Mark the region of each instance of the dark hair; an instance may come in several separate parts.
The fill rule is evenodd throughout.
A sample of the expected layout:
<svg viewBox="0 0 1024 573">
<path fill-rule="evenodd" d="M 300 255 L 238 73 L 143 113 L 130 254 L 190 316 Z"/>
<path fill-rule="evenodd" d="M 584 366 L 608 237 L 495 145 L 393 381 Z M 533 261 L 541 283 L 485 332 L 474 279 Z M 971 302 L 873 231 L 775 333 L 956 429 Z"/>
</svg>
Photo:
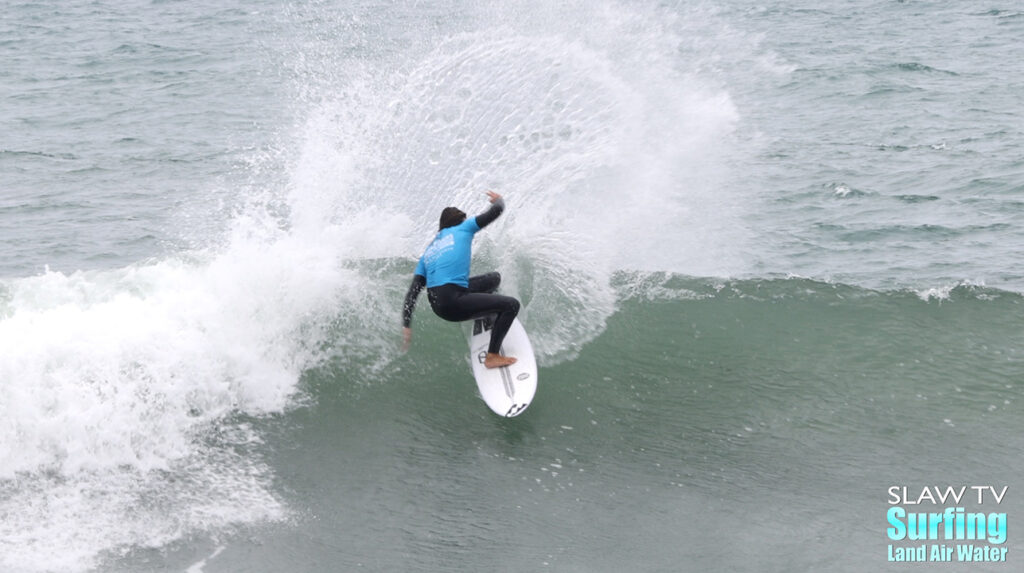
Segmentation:
<svg viewBox="0 0 1024 573">
<path fill-rule="evenodd" d="M 446 207 L 441 214 L 439 224 L 439 231 L 459 224 L 466 220 L 466 213 L 455 207 Z"/>
</svg>

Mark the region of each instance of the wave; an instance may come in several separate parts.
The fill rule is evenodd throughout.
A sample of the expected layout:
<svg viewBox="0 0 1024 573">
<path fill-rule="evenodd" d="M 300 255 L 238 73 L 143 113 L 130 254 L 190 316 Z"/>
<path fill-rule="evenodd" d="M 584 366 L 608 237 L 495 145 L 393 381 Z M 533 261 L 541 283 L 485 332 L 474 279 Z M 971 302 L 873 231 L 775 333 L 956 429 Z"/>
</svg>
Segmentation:
<svg viewBox="0 0 1024 573">
<path fill-rule="evenodd" d="M 695 277 L 664 272 L 648 273 L 624 272 L 616 274 L 615 285 L 622 300 L 724 300 L 736 299 L 769 302 L 779 300 L 793 300 L 808 304 L 821 302 L 830 303 L 844 301 L 854 304 L 875 301 L 913 305 L 921 303 L 933 303 L 939 306 L 944 302 L 983 303 L 997 303 L 1011 308 L 1024 303 L 1024 294 L 966 281 L 960 281 L 942 285 L 888 289 L 879 289 L 796 276 L 727 279 Z"/>
<path fill-rule="evenodd" d="M 949 75 L 950 76 L 959 76 L 956 72 L 940 69 L 916 62 L 907 62 L 894 64 L 891 66 L 900 71 L 933 73 Z"/>
<path fill-rule="evenodd" d="M 253 154 L 218 240 L 178 254 L 108 270 L 46 273 L 0 281 L 0 514 L 23 517 L 5 520 L 0 535 L 0 564 L 17 569 L 88 569 L 106 552 L 135 545 L 158 546 L 193 532 L 286 515 L 270 486 L 271 476 L 253 444 L 260 440 L 245 420 L 283 413 L 302 403 L 303 377 L 323 364 L 340 364 L 345 384 L 364 381 L 394 358 L 400 297 L 419 251 L 429 241 L 436 214 L 448 203 L 483 210 L 482 190 L 493 188 L 507 195 L 508 213 L 479 239 L 477 268 L 502 272 L 506 291 L 521 297 L 543 364 L 566 362 L 602 333 L 621 300 L 613 279 L 623 268 L 728 275 L 744 242 L 741 205 L 719 191 L 729 139 L 739 115 L 728 94 L 707 71 L 722 60 L 721 48 L 693 36 L 721 33 L 699 10 L 682 19 L 659 8 L 583 3 L 558 9 L 528 2 L 493 15 L 472 13 L 451 21 L 441 38 L 433 31 L 396 56 L 339 44 L 329 8 L 313 3 L 313 13 L 288 14 L 310 28 L 295 59 L 297 123 L 275 148 Z"/>
<path fill-rule="evenodd" d="M 260 438 L 245 419 L 298 406 L 307 375 L 326 381 L 315 395 L 341 384 L 374 384 L 397 375 L 388 364 L 396 354 L 396 316 L 411 260 L 387 258 L 352 261 L 333 267 L 331 249 L 298 262 L 299 253 L 285 238 L 243 256 L 238 250 L 207 261 L 168 261 L 113 271 L 66 275 L 51 273 L 6 284 L 0 295 L 0 343 L 9 351 L 0 362 L 2 385 L 3 508 L 9 516 L 2 532 L 7 563 L 31 563 L 40 547 L 68 547 L 60 566 L 93 562 L 97 549 L 136 544 L 160 545 L 189 532 L 213 530 L 233 523 L 282 518 L 288 511 L 271 492 L 269 470 L 260 459 Z M 571 307 L 548 311 L 523 292 L 525 320 L 549 369 L 587 350 L 586 361 L 594 360 L 593 348 L 664 347 L 663 340 L 705 339 L 695 347 L 708 355 L 748 354 L 801 363 L 838 352 L 862 355 L 868 360 L 924 359 L 928 352 L 961 348 L 962 356 L 949 369 L 1001 383 L 1017 362 L 996 363 L 994 354 L 1011 357 L 1024 296 L 1017 293 L 966 283 L 886 291 L 795 277 L 716 279 L 661 272 L 617 271 L 609 279 L 616 310 L 575 332 L 598 332 L 590 339 L 548 342 L 543 311 L 587 321 Z M 450 333 L 451 325 L 419 315 L 419 336 L 436 356 L 460 356 L 464 349 Z M 65 525 L 89 523 L 103 534 L 83 536 Z M 366 291 L 367 284 L 385 284 L 381 291 Z M 47 505 L 43 500 L 61 499 L 63 504 Z"/>
</svg>

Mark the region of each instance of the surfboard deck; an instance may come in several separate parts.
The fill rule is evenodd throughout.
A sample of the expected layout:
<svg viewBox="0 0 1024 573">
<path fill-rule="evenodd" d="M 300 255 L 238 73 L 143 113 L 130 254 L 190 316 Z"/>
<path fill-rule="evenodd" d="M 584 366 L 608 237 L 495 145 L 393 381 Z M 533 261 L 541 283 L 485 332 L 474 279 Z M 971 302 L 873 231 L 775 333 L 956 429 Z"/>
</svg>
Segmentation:
<svg viewBox="0 0 1024 573">
<path fill-rule="evenodd" d="M 516 357 L 518 362 L 509 366 L 492 369 L 487 369 L 483 364 L 490 340 L 493 315 L 473 320 L 469 333 L 470 360 L 474 377 L 481 397 L 493 412 L 503 417 L 514 417 L 524 412 L 534 398 L 537 386 L 537 368 L 532 346 L 525 330 L 518 318 L 514 320 L 502 344 L 501 354 Z"/>
</svg>

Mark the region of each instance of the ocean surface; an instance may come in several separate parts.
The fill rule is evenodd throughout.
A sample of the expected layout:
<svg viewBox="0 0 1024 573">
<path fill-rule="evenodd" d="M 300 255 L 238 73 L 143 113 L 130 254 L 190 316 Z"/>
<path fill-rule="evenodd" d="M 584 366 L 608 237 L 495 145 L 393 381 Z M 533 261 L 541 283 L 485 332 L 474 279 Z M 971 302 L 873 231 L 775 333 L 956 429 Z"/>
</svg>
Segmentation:
<svg viewBox="0 0 1024 573">
<path fill-rule="evenodd" d="M 67 0 L 59 3 L 5 2 L 0 12 L 0 572 L 860 571 L 1012 571 L 1024 566 L 1024 8 L 1017 2 L 952 0 L 458 2 Z M 504 292 L 519 298 L 540 366 L 536 402 L 519 418 L 494 416 L 476 396 L 462 330 L 433 316 L 423 299 L 414 319 L 414 343 L 401 352 L 401 298 L 443 206 L 486 209 L 485 189 L 505 195 L 507 213 L 476 239 L 474 272 L 501 271 Z M 890 563 L 889 488 L 991 486 L 1004 497 L 964 502 L 967 511 L 1004 514 L 1006 563 Z"/>
</svg>

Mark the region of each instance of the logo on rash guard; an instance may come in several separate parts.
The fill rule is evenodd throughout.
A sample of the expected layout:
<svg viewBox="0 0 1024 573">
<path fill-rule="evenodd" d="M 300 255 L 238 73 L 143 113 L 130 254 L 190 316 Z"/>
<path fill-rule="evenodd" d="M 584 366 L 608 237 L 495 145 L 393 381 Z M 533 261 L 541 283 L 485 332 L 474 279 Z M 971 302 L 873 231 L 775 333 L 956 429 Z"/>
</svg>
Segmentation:
<svg viewBox="0 0 1024 573">
<path fill-rule="evenodd" d="M 453 248 L 455 242 L 455 238 L 453 234 L 449 233 L 444 236 L 437 239 L 430 244 L 424 253 L 423 258 L 426 263 L 432 263 L 439 257 Z"/>
</svg>

